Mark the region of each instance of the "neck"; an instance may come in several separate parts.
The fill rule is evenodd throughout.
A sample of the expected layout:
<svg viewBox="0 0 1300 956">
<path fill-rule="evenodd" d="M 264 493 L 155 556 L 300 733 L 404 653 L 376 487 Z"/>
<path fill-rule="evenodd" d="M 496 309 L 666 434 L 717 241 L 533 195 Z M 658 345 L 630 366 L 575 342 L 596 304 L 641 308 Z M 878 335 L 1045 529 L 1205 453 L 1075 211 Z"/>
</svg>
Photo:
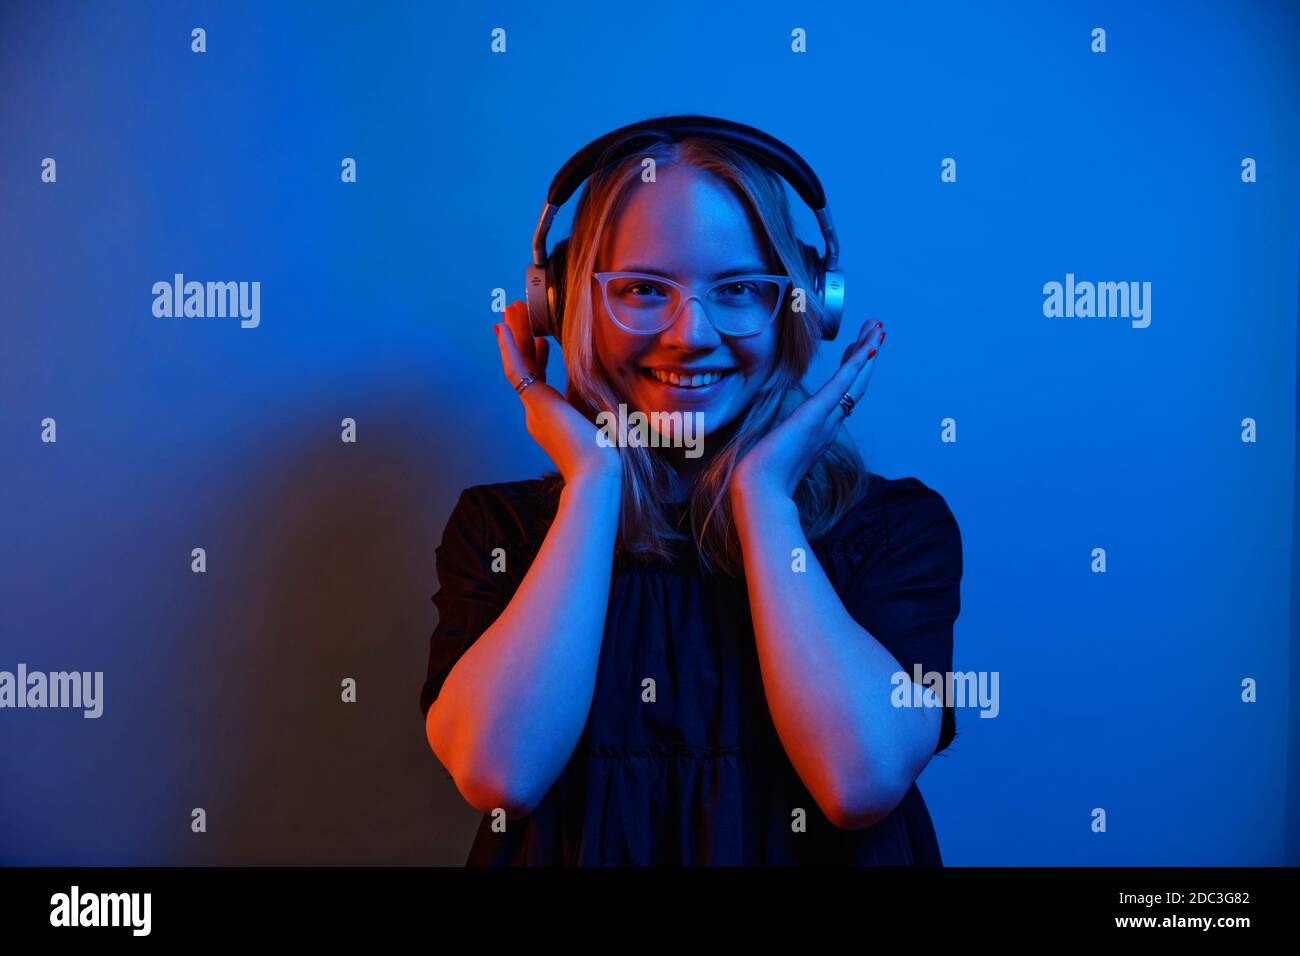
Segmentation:
<svg viewBox="0 0 1300 956">
<path fill-rule="evenodd" d="M 699 477 L 709 465 L 712 459 L 729 440 L 734 432 L 735 421 L 719 431 L 708 434 L 701 446 L 703 453 L 697 457 L 686 457 L 686 448 L 670 447 L 659 449 L 659 453 L 671 469 L 673 486 L 670 500 L 676 504 L 689 500 L 691 492 Z"/>
</svg>

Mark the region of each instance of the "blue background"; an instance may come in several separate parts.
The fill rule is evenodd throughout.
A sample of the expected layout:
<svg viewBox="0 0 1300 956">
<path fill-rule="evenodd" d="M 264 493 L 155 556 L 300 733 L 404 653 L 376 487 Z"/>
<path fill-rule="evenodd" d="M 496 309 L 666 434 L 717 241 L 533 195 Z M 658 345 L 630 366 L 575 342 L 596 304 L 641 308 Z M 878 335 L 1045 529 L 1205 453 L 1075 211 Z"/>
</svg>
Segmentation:
<svg viewBox="0 0 1300 956">
<path fill-rule="evenodd" d="M 554 170 L 591 138 L 645 116 L 698 111 L 760 126 L 801 151 L 823 179 L 842 239 L 850 329 L 870 314 L 887 321 L 890 343 L 852 428 L 874 472 L 916 476 L 945 495 L 963 530 L 965 566 L 955 668 L 1000 672 L 1001 715 L 958 711 L 959 741 L 920 778 L 948 864 L 1275 864 L 1300 860 L 1294 651 L 1296 375 L 1300 236 L 1300 12 L 1286 4 L 669 4 L 7 3 L 0 14 L 0 475 L 0 669 L 105 671 L 105 713 L 0 710 L 0 863 L 462 863 L 478 820 L 427 748 L 417 702 L 434 614 L 434 548 L 460 488 L 538 475 L 549 463 L 528 437 L 491 333 L 493 289 L 521 299 L 532 231 Z M 261 281 L 261 327 L 243 330 L 236 319 L 154 318 L 151 285 L 178 272 L 198 281 Z M 1065 277 L 1152 282 L 1152 321 L 1044 318 L 1042 285 Z M 844 343 L 827 348 L 808 378 L 820 385 Z M 340 679 L 358 680 L 358 704 L 339 704 Z M 191 548 L 207 548 L 208 573 L 190 573 Z M 208 833 L 190 833 L 191 808 L 207 809 Z M 790 52 L 791 28 L 807 29 L 808 53 Z M 358 182 L 340 182 L 341 158 L 357 158 Z M 356 418 L 359 442 L 339 442 L 342 418 Z M 958 443 L 940 443 L 940 421 L 957 419 Z M 1258 680 L 1258 703 L 1240 702 L 1242 678 Z M 491 28 L 507 29 L 507 53 L 490 52 Z M 1241 443 L 1242 418 L 1258 420 L 1258 443 Z M 1107 549 L 1108 573 L 1090 572 L 1092 548 Z M 958 182 L 940 182 L 942 158 L 957 158 Z M 39 441 L 44 417 L 58 420 L 57 444 Z M 57 184 L 39 181 L 45 156 L 58 160 Z M 1240 181 L 1244 156 L 1258 160 L 1258 183 Z M 1089 52 L 1095 26 L 1107 29 L 1107 53 Z M 190 52 L 194 26 L 207 29 L 207 53 Z M 1092 808 L 1107 809 L 1107 833 L 1090 831 Z M 811 214 L 798 205 L 803 237 L 816 241 Z"/>
</svg>

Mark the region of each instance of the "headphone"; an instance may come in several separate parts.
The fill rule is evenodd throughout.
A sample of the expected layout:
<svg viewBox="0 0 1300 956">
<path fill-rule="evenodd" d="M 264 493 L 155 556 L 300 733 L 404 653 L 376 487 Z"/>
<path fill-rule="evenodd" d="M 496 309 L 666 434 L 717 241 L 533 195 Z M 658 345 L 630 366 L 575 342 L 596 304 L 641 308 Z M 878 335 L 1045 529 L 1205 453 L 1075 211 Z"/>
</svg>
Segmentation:
<svg viewBox="0 0 1300 956">
<path fill-rule="evenodd" d="M 533 239 L 533 261 L 526 269 L 526 299 L 531 329 L 534 337 L 552 336 L 559 342 L 564 304 L 564 282 L 568 237 L 560 241 L 548 256 L 545 241 L 555 214 L 587 178 L 604 166 L 620 161 L 654 142 L 675 141 L 688 137 L 706 137 L 746 151 L 782 176 L 814 212 L 822 232 L 826 254 L 799 240 L 805 264 L 815 283 L 812 292 L 822 302 L 825 318 L 821 325 L 822 339 L 832 340 L 837 336 L 843 312 L 845 277 L 838 267 L 839 246 L 822 185 L 813 170 L 791 147 L 755 128 L 712 116 L 682 115 L 653 118 L 621 127 L 594 140 L 570 158 L 553 178 Z"/>
</svg>

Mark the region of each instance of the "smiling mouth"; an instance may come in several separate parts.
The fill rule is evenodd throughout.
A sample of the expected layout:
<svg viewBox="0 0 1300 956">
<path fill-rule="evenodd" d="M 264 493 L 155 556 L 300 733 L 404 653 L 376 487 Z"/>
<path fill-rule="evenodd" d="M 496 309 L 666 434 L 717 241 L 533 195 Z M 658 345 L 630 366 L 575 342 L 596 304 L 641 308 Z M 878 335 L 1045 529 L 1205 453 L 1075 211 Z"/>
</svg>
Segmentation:
<svg viewBox="0 0 1300 956">
<path fill-rule="evenodd" d="M 642 366 L 639 370 L 641 374 L 657 383 L 683 389 L 703 389 L 715 384 L 734 373 L 734 369 L 728 369 L 689 374 L 672 372 Z"/>
</svg>

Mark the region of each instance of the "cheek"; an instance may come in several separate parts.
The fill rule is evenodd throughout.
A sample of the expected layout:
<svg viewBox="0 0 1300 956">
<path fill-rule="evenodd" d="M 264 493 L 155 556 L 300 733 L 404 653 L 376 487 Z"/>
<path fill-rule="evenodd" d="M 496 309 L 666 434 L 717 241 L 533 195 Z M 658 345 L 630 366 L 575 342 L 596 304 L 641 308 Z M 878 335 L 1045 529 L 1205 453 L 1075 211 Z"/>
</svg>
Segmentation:
<svg viewBox="0 0 1300 956">
<path fill-rule="evenodd" d="M 630 341 L 602 324 L 595 329 L 594 340 L 597 360 L 611 382 L 631 381 L 634 376 L 638 351 Z"/>
<path fill-rule="evenodd" d="M 769 378 L 776 366 L 777 359 L 776 338 L 773 333 L 762 337 L 761 341 L 748 341 L 742 349 L 737 349 L 745 366 L 747 387 L 756 388 L 760 386 Z"/>
</svg>

